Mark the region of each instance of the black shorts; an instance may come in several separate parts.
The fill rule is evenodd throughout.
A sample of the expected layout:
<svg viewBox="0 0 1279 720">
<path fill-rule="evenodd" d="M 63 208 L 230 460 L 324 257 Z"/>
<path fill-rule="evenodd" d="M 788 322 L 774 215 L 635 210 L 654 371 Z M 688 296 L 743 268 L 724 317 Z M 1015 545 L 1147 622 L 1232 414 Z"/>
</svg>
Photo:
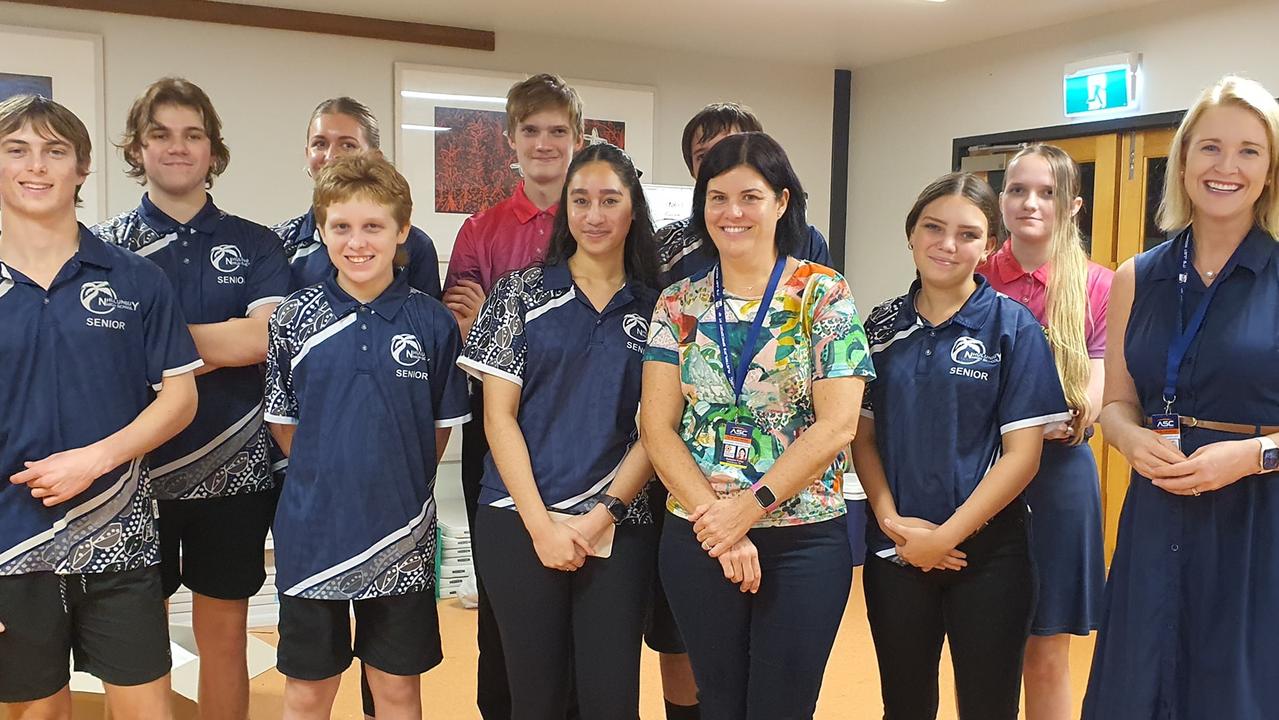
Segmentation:
<svg viewBox="0 0 1279 720">
<path fill-rule="evenodd" d="M 182 585 L 199 594 L 218 599 L 237 600 L 249 598 L 258 592 L 265 582 L 264 552 L 266 535 L 272 523 L 278 498 L 278 489 L 260 492 L 205 499 L 177 500 L 160 500 L 158 527 L 161 551 L 161 572 L 165 597 L 171 596 Z"/>
<path fill-rule="evenodd" d="M 52 696 L 68 684 L 70 676 L 68 654 L 74 658 L 77 671 L 88 672 L 109 685 L 138 686 L 165 676 L 171 667 L 168 627 L 158 568 L 150 567 L 126 572 L 59 576 L 51 571 L 0 577 L 0 620 L 7 628 L 0 636 L 0 703 L 29 702 Z"/>
<path fill-rule="evenodd" d="M 435 597 L 430 591 L 352 601 L 305 599 L 280 594 L 279 641 L 277 652 L 277 669 L 288 678 L 316 681 L 339 675 L 349 667 L 354 657 L 358 657 L 366 664 L 388 674 L 404 676 L 419 675 L 438 665 L 443 659 Z M 352 645 L 350 613 L 353 604 L 355 619 L 355 637 Z"/>
<path fill-rule="evenodd" d="M 654 651 L 665 654 L 683 654 L 687 652 L 683 640 L 666 596 L 659 572 L 654 572 L 653 589 L 651 604 L 645 623 L 644 632 L 644 643 Z M 659 480 L 648 485 L 649 502 L 659 537 L 663 523 L 667 514 L 665 509 L 668 492 Z"/>
</svg>

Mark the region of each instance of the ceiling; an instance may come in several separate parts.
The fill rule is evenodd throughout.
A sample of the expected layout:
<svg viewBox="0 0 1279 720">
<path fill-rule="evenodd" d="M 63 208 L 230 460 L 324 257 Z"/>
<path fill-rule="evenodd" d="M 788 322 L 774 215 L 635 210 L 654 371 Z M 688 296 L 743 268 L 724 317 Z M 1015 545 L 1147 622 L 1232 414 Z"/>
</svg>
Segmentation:
<svg viewBox="0 0 1279 720">
<path fill-rule="evenodd" d="M 362 0 L 354 5 L 348 0 L 233 0 L 242 3 L 432 23 L 496 31 L 498 48 L 506 31 L 570 38 L 590 37 L 597 40 L 706 52 L 719 56 L 742 57 L 763 56 L 772 59 L 854 68 L 921 54 L 1124 9 L 1153 4 L 1161 0 L 948 0 L 940 4 L 923 0 L 645 0 L 605 3 L 557 0 Z"/>
</svg>

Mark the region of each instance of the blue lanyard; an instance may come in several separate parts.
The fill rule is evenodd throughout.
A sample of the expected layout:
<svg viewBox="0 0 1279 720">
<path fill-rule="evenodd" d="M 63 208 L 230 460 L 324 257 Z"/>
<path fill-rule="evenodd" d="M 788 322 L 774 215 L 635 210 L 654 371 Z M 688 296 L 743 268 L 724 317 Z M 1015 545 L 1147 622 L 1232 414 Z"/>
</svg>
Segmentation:
<svg viewBox="0 0 1279 720">
<path fill-rule="evenodd" d="M 1217 290 L 1230 273 L 1236 263 L 1233 256 L 1209 287 L 1189 321 L 1185 321 L 1185 293 L 1192 267 L 1192 233 L 1188 231 L 1184 235 L 1180 270 L 1177 278 L 1178 284 L 1178 325 L 1184 322 L 1184 326 L 1175 331 L 1171 339 L 1167 359 L 1163 397 L 1166 413 L 1171 413 L 1172 406 L 1176 399 L 1176 389 L 1179 372 L 1185 356 L 1203 324 L 1207 310 Z"/>
<path fill-rule="evenodd" d="M 732 363 L 726 329 L 725 296 L 722 273 L 722 265 L 717 264 L 714 271 L 713 300 L 715 309 L 721 359 L 724 372 L 733 389 L 735 406 L 740 404 L 740 397 L 749 365 L 757 350 L 758 338 L 787 260 L 787 256 L 781 255 L 777 259 L 764 295 L 761 300 L 754 320 L 749 329 L 737 364 Z"/>
</svg>

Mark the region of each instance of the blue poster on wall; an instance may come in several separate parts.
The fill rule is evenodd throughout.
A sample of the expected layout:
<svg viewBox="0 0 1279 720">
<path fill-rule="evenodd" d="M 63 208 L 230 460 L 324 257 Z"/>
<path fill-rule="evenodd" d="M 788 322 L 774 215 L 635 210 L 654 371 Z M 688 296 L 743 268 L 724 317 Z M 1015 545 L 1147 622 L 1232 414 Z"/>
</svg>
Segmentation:
<svg viewBox="0 0 1279 720">
<path fill-rule="evenodd" d="M 52 85 L 53 81 L 52 77 L 0 72 L 0 101 L 16 95 L 29 94 L 40 95 L 49 98 L 53 97 Z"/>
</svg>

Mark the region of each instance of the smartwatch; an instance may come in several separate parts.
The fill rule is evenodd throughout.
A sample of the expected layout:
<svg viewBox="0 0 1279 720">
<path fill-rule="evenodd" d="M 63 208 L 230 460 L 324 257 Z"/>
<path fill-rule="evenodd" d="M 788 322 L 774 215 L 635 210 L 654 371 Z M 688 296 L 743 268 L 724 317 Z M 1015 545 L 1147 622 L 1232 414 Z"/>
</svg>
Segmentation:
<svg viewBox="0 0 1279 720">
<path fill-rule="evenodd" d="M 1265 436 L 1260 436 L 1257 439 L 1260 444 L 1260 452 L 1259 461 L 1261 473 L 1267 473 L 1279 470 L 1279 448 L 1273 440 Z"/>
<path fill-rule="evenodd" d="M 598 504 L 603 505 L 612 517 L 614 524 L 620 524 L 626 517 L 628 513 L 628 507 L 619 499 L 613 496 L 603 493 L 597 496 Z"/>
<path fill-rule="evenodd" d="M 765 512 L 770 512 L 776 504 L 777 500 L 773 491 L 761 481 L 754 484 L 751 489 L 756 501 Z"/>
</svg>

